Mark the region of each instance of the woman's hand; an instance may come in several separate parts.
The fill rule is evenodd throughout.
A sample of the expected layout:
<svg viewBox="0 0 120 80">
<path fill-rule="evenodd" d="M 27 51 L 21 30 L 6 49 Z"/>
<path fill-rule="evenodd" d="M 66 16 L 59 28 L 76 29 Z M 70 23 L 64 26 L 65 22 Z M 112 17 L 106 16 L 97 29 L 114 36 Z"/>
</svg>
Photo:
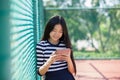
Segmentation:
<svg viewBox="0 0 120 80">
<path fill-rule="evenodd" d="M 59 54 L 59 60 L 67 61 L 68 62 L 71 58 L 70 57 L 71 53 L 71 49 L 68 48 L 68 49 L 57 50 L 56 53 L 58 56 Z"/>
<path fill-rule="evenodd" d="M 71 49 L 64 49 L 62 50 L 58 50 L 54 52 L 53 52 L 48 61 L 48 63 L 52 63 L 56 61 L 66 61 L 68 66 L 68 69 L 71 74 L 74 74 L 75 72 L 73 64 L 71 58 Z"/>
<path fill-rule="evenodd" d="M 69 49 L 60 50 L 56 51 L 58 52 L 56 53 L 61 55 L 61 60 L 66 61 L 68 66 L 68 69 L 71 74 L 75 74 L 75 70 L 73 64 L 71 57 L 71 49 L 67 48 Z"/>
<path fill-rule="evenodd" d="M 60 61 L 62 57 L 62 55 L 61 54 L 57 54 L 57 51 L 56 51 L 52 53 L 49 59 L 49 61 L 53 62 L 52 63 L 56 61 Z"/>
</svg>

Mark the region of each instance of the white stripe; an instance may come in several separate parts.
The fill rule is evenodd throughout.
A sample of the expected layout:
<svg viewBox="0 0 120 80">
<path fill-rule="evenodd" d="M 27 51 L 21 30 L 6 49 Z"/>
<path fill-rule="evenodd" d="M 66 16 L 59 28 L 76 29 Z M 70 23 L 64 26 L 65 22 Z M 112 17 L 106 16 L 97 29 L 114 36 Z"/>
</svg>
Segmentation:
<svg viewBox="0 0 120 80">
<path fill-rule="evenodd" d="M 36 59 L 38 60 L 42 60 L 44 59 L 38 58 Z"/>
<path fill-rule="evenodd" d="M 67 65 L 65 63 L 63 64 L 55 65 L 51 65 L 50 68 L 59 67 Z"/>
<path fill-rule="evenodd" d="M 65 61 L 57 61 L 52 64 L 59 64 L 65 62 L 67 61 Z"/>
<path fill-rule="evenodd" d="M 44 57 L 50 57 L 50 55 L 44 55 Z M 45 58 L 46 61 L 48 58 Z"/>
<path fill-rule="evenodd" d="M 44 47 L 38 46 L 36 47 L 40 49 L 46 49 Z"/>
<path fill-rule="evenodd" d="M 43 62 L 37 62 L 37 64 L 43 64 Z"/>
<path fill-rule="evenodd" d="M 38 50 L 36 50 L 37 52 L 42 53 L 44 51 Z"/>
<path fill-rule="evenodd" d="M 50 50 L 52 51 L 44 51 L 44 53 L 51 53 L 55 51 Z"/>
</svg>

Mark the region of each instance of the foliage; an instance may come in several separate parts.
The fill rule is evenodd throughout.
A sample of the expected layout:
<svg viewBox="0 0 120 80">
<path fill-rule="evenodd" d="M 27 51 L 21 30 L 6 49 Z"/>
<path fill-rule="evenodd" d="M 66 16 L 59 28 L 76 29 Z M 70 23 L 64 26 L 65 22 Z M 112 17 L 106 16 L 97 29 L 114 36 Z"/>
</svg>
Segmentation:
<svg viewBox="0 0 120 80">
<path fill-rule="evenodd" d="M 119 26 L 120 20 L 120 2 L 119 0 L 115 0 L 110 2 L 106 0 L 91 0 L 91 5 L 87 5 L 87 0 L 71 0 L 73 1 L 67 0 L 69 1 L 63 0 L 47 0 L 49 1 L 45 7 L 46 8 L 45 13 L 45 20 L 46 22 L 49 18 L 50 17 L 54 15 L 60 15 L 64 17 L 67 23 L 68 28 L 70 37 L 73 45 L 74 46 L 74 50 L 76 50 L 75 44 L 77 40 L 81 40 L 90 39 L 92 40 L 95 39 L 100 42 L 99 49 L 95 49 L 99 52 L 103 52 L 101 53 L 107 54 L 107 52 L 120 53 L 120 24 Z M 95 47 L 93 43 L 91 43 L 92 47 Z M 56 3 L 53 5 L 51 4 Z M 111 4 L 113 5 L 108 5 Z M 102 9 L 101 7 L 102 5 Z M 53 9 L 50 9 L 51 8 Z M 65 9 L 66 8 L 68 9 Z"/>
</svg>

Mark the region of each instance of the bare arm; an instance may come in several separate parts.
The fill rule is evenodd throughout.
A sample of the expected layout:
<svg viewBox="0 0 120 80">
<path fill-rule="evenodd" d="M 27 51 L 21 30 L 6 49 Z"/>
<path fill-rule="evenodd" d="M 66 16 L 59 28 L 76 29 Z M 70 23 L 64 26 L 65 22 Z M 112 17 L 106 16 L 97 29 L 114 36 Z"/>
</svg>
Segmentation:
<svg viewBox="0 0 120 80">
<path fill-rule="evenodd" d="M 68 68 L 69 72 L 74 75 L 75 74 L 75 70 L 71 59 L 69 56 L 67 60 Z"/>
<path fill-rule="evenodd" d="M 39 73 L 42 75 L 44 75 L 48 70 L 50 66 L 53 62 L 52 59 L 48 59 L 46 63 L 45 61 L 45 64 L 39 68 Z"/>
</svg>

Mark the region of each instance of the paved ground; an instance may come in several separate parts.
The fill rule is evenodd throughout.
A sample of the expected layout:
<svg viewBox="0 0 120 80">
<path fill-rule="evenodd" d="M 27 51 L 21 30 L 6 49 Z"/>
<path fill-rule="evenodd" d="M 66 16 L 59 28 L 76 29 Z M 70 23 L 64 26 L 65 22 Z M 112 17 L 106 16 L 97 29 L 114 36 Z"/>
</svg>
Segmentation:
<svg viewBox="0 0 120 80">
<path fill-rule="evenodd" d="M 120 60 L 75 60 L 77 68 L 77 75 L 76 80 L 120 80 Z"/>
</svg>

